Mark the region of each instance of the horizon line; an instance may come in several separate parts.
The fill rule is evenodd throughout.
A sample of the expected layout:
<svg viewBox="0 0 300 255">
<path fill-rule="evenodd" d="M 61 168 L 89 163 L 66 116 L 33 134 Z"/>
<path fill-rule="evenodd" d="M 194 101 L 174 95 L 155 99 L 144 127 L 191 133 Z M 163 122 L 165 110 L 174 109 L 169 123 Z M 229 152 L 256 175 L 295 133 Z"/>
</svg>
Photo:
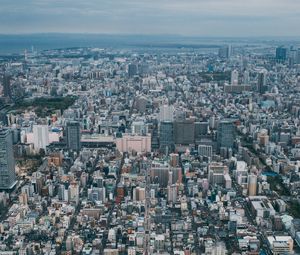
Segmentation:
<svg viewBox="0 0 300 255">
<path fill-rule="evenodd" d="M 119 37 L 125 36 L 136 37 L 134 36 L 153 37 L 170 37 L 193 38 L 209 38 L 216 39 L 220 38 L 237 39 L 251 39 L 260 38 L 264 39 L 272 38 L 276 39 L 277 38 L 283 38 L 300 39 L 300 35 L 246 35 L 237 36 L 231 35 L 226 36 L 222 35 L 194 35 L 172 34 L 162 34 L 158 33 L 158 34 L 126 33 L 104 33 L 98 32 L 100 33 L 92 32 L 35 32 L 29 33 L 31 32 L 19 33 L 1 33 L 0 31 L 0 36 L 23 36 L 46 35 L 77 35 L 100 36 L 121 36 Z"/>
</svg>

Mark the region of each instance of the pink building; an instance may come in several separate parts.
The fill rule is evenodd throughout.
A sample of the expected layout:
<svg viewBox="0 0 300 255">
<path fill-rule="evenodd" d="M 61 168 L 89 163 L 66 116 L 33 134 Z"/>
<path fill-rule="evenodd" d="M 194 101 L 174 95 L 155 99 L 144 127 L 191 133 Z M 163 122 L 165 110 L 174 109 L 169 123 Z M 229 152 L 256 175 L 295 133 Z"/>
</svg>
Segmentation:
<svg viewBox="0 0 300 255">
<path fill-rule="evenodd" d="M 145 136 L 135 135 L 125 134 L 124 133 L 122 138 L 117 138 L 116 141 L 116 145 L 118 150 L 123 153 L 124 152 L 128 152 L 130 153 L 134 151 L 138 153 L 142 153 L 151 152 L 151 135 L 149 134 Z"/>
</svg>

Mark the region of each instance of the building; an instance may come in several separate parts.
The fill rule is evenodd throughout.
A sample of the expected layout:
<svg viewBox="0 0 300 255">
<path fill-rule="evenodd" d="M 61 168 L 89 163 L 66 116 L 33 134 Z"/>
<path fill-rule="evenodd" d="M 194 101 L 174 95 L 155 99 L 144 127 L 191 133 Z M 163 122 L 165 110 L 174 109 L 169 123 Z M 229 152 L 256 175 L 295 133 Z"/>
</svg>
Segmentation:
<svg viewBox="0 0 300 255">
<path fill-rule="evenodd" d="M 171 167 L 167 162 L 163 161 L 153 161 L 151 165 L 150 174 L 150 179 L 152 183 L 155 183 L 160 185 L 158 186 L 165 188 L 169 185 L 170 185 L 183 182 L 182 181 L 182 169 L 179 167 Z"/>
<path fill-rule="evenodd" d="M 49 144 L 49 133 L 48 126 L 46 125 L 34 125 L 33 128 L 33 133 L 34 147 L 36 152 L 39 153 L 40 149 L 42 149 L 46 150 L 46 148 Z"/>
<path fill-rule="evenodd" d="M 175 184 L 171 184 L 173 185 L 168 185 L 167 190 L 167 196 L 168 202 L 170 202 L 175 203 L 177 200 L 177 185 Z"/>
<path fill-rule="evenodd" d="M 232 121 L 224 120 L 222 121 L 220 121 L 218 125 L 217 136 L 217 143 L 219 151 L 222 148 L 228 148 L 226 149 L 232 148 L 234 143 L 235 137 L 235 129 L 234 125 Z"/>
<path fill-rule="evenodd" d="M 199 140 L 204 136 L 208 134 L 209 123 L 207 122 L 195 122 L 195 140 Z"/>
<path fill-rule="evenodd" d="M 12 98 L 12 96 L 10 82 L 11 77 L 7 74 L 5 73 L 3 76 L 3 89 L 4 97 Z"/>
<path fill-rule="evenodd" d="M 231 73 L 231 85 L 233 86 L 238 85 L 239 81 L 239 74 L 237 70 L 233 70 Z"/>
<path fill-rule="evenodd" d="M 16 182 L 15 169 L 15 163 L 14 159 L 13 150 L 12 135 L 10 130 L 8 129 L 0 129 L 0 189 L 10 189 L 14 186 Z"/>
<path fill-rule="evenodd" d="M 131 77 L 132 77 L 138 74 L 138 66 L 135 64 L 129 64 L 128 67 L 128 76 Z"/>
<path fill-rule="evenodd" d="M 199 156 L 204 156 L 210 158 L 212 158 L 212 146 L 206 145 L 199 145 L 198 148 L 198 152 Z"/>
<path fill-rule="evenodd" d="M 218 54 L 220 58 L 226 58 L 226 59 L 231 57 L 232 49 L 231 45 L 228 45 L 221 47 L 219 50 Z"/>
<path fill-rule="evenodd" d="M 267 72 L 265 69 L 261 71 L 258 75 L 257 89 L 260 94 L 264 94 L 264 93 L 266 90 L 267 73 Z"/>
<path fill-rule="evenodd" d="M 158 119 L 162 122 L 167 121 L 173 122 L 174 120 L 174 115 L 175 109 L 174 111 L 174 106 L 165 105 L 161 105 L 159 109 Z"/>
<path fill-rule="evenodd" d="M 254 174 L 252 174 L 248 176 L 248 195 L 251 196 L 256 196 L 257 192 L 257 176 Z"/>
<path fill-rule="evenodd" d="M 250 206 L 253 213 L 256 217 L 261 218 L 267 219 L 276 214 L 276 212 L 271 203 L 265 196 L 249 196 L 250 204 L 252 206 Z"/>
<path fill-rule="evenodd" d="M 116 145 L 118 150 L 123 153 L 124 152 L 134 153 L 132 152 L 140 153 L 144 153 L 151 152 L 151 136 L 152 135 L 148 134 L 144 136 L 136 135 L 124 134 L 123 137 L 119 138 L 116 139 Z"/>
<path fill-rule="evenodd" d="M 212 162 L 208 167 L 208 179 L 210 184 L 213 185 L 224 185 L 228 187 L 231 186 L 231 179 L 228 173 L 228 167 L 220 163 Z"/>
<path fill-rule="evenodd" d="M 291 236 L 268 236 L 267 238 L 269 247 L 273 254 L 276 255 L 288 254 L 292 254 L 294 242 Z"/>
<path fill-rule="evenodd" d="M 174 151 L 175 144 L 174 137 L 174 126 L 173 122 L 168 121 L 164 122 L 166 121 L 160 123 L 159 134 L 160 151 L 164 152 L 168 151 L 168 153 Z"/>
<path fill-rule="evenodd" d="M 251 85 L 243 84 L 239 84 L 235 85 L 224 85 L 224 92 L 229 93 L 236 93 L 234 94 L 242 93 L 246 91 L 251 91 L 252 89 Z"/>
<path fill-rule="evenodd" d="M 276 60 L 279 62 L 284 62 L 287 58 L 287 48 L 286 48 L 282 46 L 278 47 L 276 49 Z"/>
<path fill-rule="evenodd" d="M 81 143 L 80 138 L 81 140 L 80 127 L 80 123 L 75 121 L 71 121 L 73 122 L 68 122 L 66 128 L 66 137 L 67 147 L 69 150 L 78 151 L 81 149 Z"/>
<path fill-rule="evenodd" d="M 142 135 L 146 135 L 148 132 L 148 127 L 144 121 L 133 121 L 131 125 L 131 130 L 132 134 Z"/>
<path fill-rule="evenodd" d="M 187 119 L 186 120 L 174 122 L 174 134 L 175 144 L 186 145 L 194 144 L 195 140 L 195 123 L 193 120 Z"/>
</svg>

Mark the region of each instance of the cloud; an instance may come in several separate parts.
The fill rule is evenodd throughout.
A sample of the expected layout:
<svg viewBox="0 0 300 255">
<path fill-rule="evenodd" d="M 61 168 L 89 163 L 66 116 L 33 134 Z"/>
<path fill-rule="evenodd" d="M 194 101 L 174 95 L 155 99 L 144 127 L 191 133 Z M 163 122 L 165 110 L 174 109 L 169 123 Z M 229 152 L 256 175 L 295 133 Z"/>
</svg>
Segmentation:
<svg viewBox="0 0 300 255">
<path fill-rule="evenodd" d="M 253 0 L 249 1 L 235 0 L 112 0 L 25 0 L 0 0 L 0 33 L 60 32 L 118 33 L 133 34 L 172 34 L 195 35 L 234 36 L 259 35 L 292 35 L 299 36 L 298 24 L 300 24 L 300 1 L 294 0 Z"/>
</svg>

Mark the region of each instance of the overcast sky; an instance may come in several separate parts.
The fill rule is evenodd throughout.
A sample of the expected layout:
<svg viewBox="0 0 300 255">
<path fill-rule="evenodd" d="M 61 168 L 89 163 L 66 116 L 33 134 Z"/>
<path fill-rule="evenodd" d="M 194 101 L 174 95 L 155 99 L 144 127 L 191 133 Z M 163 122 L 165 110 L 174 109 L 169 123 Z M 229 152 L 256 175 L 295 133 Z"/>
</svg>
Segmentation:
<svg viewBox="0 0 300 255">
<path fill-rule="evenodd" d="M 76 0 L 0 0 L 0 33 L 29 33 L 52 32 L 87 33 L 130 34 L 171 34 L 201 36 L 300 36 L 300 0 L 84 0 L 80 1 Z"/>
</svg>

